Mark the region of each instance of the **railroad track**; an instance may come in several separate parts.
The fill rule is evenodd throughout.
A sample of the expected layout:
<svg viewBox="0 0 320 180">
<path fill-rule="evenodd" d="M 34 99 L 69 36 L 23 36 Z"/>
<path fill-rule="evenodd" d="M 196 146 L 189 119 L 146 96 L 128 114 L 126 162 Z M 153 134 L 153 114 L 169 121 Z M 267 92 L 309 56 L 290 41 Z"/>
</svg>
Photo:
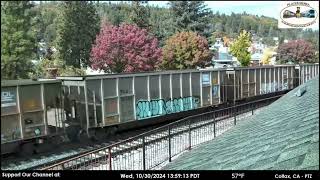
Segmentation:
<svg viewBox="0 0 320 180">
<path fill-rule="evenodd" d="M 125 139 L 135 136 L 144 132 L 162 126 L 158 125 L 154 126 L 137 130 L 136 131 L 121 135 L 122 138 L 114 139 L 107 142 L 101 142 L 94 144 L 85 146 L 77 145 L 81 147 L 73 147 L 67 150 L 61 150 L 58 152 L 51 153 L 47 153 L 42 155 L 36 155 L 30 158 L 13 158 L 3 159 L 1 163 L 1 170 L 26 170 L 37 169 L 49 166 L 65 160 L 73 158 L 91 151 L 97 149 L 111 145 Z M 200 126 L 208 121 L 204 121 L 193 125 L 191 125 L 195 127 Z M 97 156 L 101 156 L 105 155 L 105 152 L 99 152 Z M 153 139 L 148 139 L 149 141 Z M 219 117 L 222 118 L 224 117 Z"/>
<path fill-rule="evenodd" d="M 50 165 L 68 159 L 78 156 L 80 154 L 86 153 L 95 149 L 107 146 L 120 141 L 127 138 L 134 136 L 157 127 L 161 126 L 161 124 L 147 127 L 145 128 L 141 128 L 133 131 L 121 133 L 112 138 L 103 142 L 98 142 L 92 143 L 88 145 L 81 144 L 63 144 L 61 148 L 55 152 L 50 152 L 33 155 L 32 157 L 23 158 L 19 157 L 12 156 L 6 157 L 2 157 L 1 164 L 1 170 L 24 170 L 37 169 L 41 167 Z"/>
<path fill-rule="evenodd" d="M 141 158 L 142 150 L 142 146 L 140 141 L 137 138 L 136 140 L 126 144 L 121 144 L 111 150 L 113 166 L 115 170 L 136 170 L 141 169 L 142 163 Z M 75 157 L 70 162 L 63 163 L 63 167 L 58 165 L 54 170 L 70 169 L 83 170 L 109 170 L 108 157 L 109 153 L 107 149 L 101 148 L 90 153 L 84 153 L 84 156 L 80 158 Z M 201 121 L 191 124 L 192 138 L 197 140 L 193 145 L 198 145 L 209 140 L 211 140 L 232 128 L 234 124 L 234 118 L 231 114 L 227 115 L 221 114 L 222 116 L 217 117 L 215 120 L 218 127 L 216 136 L 208 131 L 211 135 L 204 138 L 197 138 L 198 134 L 206 130 L 212 130 L 212 125 L 213 119 Z M 146 159 L 152 159 L 152 156 L 158 156 L 158 160 L 154 158 L 155 162 L 150 169 L 158 169 L 167 164 L 160 160 L 166 157 L 160 157 L 167 153 L 167 149 L 161 148 L 158 147 L 164 147 L 168 144 L 167 140 L 169 135 L 165 128 L 155 134 L 148 135 L 145 138 L 146 153 L 151 155 Z M 170 135 L 172 139 L 172 143 L 180 143 L 188 137 L 188 125 L 184 125 L 176 128 L 173 128 Z M 238 115 L 238 122 L 243 120 L 252 115 L 250 111 Z M 182 154 L 182 150 L 173 150 L 172 155 L 176 157 Z M 131 165 L 123 164 L 123 161 L 132 161 Z M 156 153 L 149 153 L 155 149 L 159 149 Z M 262 108 L 255 110 L 256 115 Z"/>
<path fill-rule="evenodd" d="M 275 100 L 281 96 L 265 99 L 257 104 L 254 109 L 252 108 L 251 104 L 247 103 L 243 104 L 245 106 L 238 106 L 241 108 L 226 108 L 213 113 L 214 112 L 209 112 L 204 118 L 200 118 L 196 115 L 195 121 L 184 121 L 186 120 L 179 121 L 163 126 L 142 134 L 114 144 L 85 153 L 81 154 L 79 156 L 39 169 L 46 170 L 63 170 L 67 169 L 80 170 L 134 170 L 157 169 L 161 168 L 169 160 L 178 156 L 191 147 L 195 147 L 202 143 L 212 139 L 233 127 L 236 119 L 241 121 L 247 117 L 252 115 L 254 110 L 255 114 L 259 112 L 264 107 L 271 103 L 270 99 Z M 186 119 L 194 118 L 193 116 Z M 170 147 L 170 145 L 175 147 Z"/>
<path fill-rule="evenodd" d="M 111 152 L 107 152 L 105 147 L 107 147 L 113 144 L 120 144 L 118 142 L 127 141 L 123 139 L 129 139 L 143 133 L 147 132 L 151 130 L 161 128 L 162 123 L 157 125 L 151 126 L 126 133 L 118 134 L 116 139 L 110 140 L 107 142 L 99 142 L 92 144 L 84 146 L 73 148 L 66 150 L 49 154 L 42 155 L 35 157 L 20 159 L 14 159 L 2 160 L 1 165 L 1 170 L 19 170 L 42 169 L 52 166 L 71 159 L 75 159 L 81 155 L 88 154 L 88 156 L 85 156 L 79 160 L 75 161 L 77 163 L 67 164 L 64 165 L 63 169 L 75 169 L 74 166 L 77 169 L 84 167 L 88 168 L 88 161 L 91 164 L 99 164 L 103 163 L 107 164 L 107 160 L 106 158 L 109 153 L 111 153 L 115 156 L 125 151 L 132 150 L 134 151 L 140 148 L 141 150 L 141 142 L 134 141 L 129 144 L 121 144 L 117 147 L 112 149 Z M 227 111 L 221 111 L 221 113 L 217 113 L 215 120 L 216 122 L 221 122 L 225 126 L 221 129 L 227 130 L 231 128 L 233 124 L 233 114 Z M 191 126 L 191 130 L 197 133 L 197 131 L 207 127 L 211 124 L 212 126 L 213 119 L 208 119 L 204 120 L 195 121 Z M 165 131 L 158 133 L 155 135 L 151 135 L 145 139 L 146 143 L 150 144 L 167 139 L 169 135 Z M 170 136 L 175 136 L 186 135 L 188 130 L 188 126 L 182 126 L 173 129 Z M 246 109 L 246 114 L 251 113 L 251 110 Z M 218 135 L 224 132 L 218 131 L 217 134 Z M 140 163 L 140 160 L 136 160 L 136 162 Z M 215 124 L 219 127 L 219 123 Z M 94 151 L 96 153 L 89 153 Z M 230 121 L 226 121 L 227 118 Z M 211 137 L 206 139 L 212 139 Z M 99 149 L 105 149 L 100 151 Z"/>
</svg>

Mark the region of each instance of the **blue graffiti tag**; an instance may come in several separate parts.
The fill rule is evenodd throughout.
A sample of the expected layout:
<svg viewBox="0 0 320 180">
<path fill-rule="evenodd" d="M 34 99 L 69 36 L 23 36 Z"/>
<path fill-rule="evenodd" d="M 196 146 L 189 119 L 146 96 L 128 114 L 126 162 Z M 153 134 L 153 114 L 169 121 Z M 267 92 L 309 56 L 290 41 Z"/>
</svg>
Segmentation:
<svg viewBox="0 0 320 180">
<path fill-rule="evenodd" d="M 142 119 L 157 116 L 185 111 L 193 109 L 198 108 L 200 103 L 199 98 L 195 97 L 186 97 L 182 98 L 176 98 L 172 100 L 169 100 L 165 101 L 164 99 L 150 100 L 151 101 L 139 100 L 136 104 L 136 115 L 137 119 Z"/>
</svg>

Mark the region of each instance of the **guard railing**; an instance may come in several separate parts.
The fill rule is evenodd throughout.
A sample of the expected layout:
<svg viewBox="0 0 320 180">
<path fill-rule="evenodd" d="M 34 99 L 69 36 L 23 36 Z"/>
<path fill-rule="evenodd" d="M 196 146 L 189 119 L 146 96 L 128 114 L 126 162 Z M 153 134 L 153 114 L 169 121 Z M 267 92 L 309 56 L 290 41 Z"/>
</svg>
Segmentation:
<svg viewBox="0 0 320 180">
<path fill-rule="evenodd" d="M 160 169 L 179 155 L 186 151 L 190 150 L 202 143 L 206 142 L 215 138 L 253 114 L 282 96 L 281 95 L 271 97 L 217 110 L 191 116 L 187 117 L 175 122 L 163 126 L 111 145 L 94 150 L 41 169 L 44 170 L 123 170 L 149 170 Z"/>
</svg>

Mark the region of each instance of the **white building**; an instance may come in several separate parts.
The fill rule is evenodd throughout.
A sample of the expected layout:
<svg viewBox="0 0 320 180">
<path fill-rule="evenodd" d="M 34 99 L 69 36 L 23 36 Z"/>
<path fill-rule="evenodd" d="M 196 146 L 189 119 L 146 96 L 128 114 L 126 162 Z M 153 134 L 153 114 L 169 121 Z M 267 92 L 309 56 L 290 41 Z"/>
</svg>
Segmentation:
<svg viewBox="0 0 320 180">
<path fill-rule="evenodd" d="M 228 47 L 225 47 L 221 38 L 217 38 L 215 44 L 209 49 L 215 49 L 217 50 L 217 54 L 216 55 L 212 60 L 214 64 L 214 68 L 224 68 L 229 67 L 238 66 L 239 64 L 236 58 L 232 56 L 229 52 L 229 51 Z"/>
<path fill-rule="evenodd" d="M 262 64 L 262 61 L 261 61 L 263 54 L 261 53 L 255 53 L 251 55 L 251 60 L 252 64 L 258 65 Z"/>
</svg>

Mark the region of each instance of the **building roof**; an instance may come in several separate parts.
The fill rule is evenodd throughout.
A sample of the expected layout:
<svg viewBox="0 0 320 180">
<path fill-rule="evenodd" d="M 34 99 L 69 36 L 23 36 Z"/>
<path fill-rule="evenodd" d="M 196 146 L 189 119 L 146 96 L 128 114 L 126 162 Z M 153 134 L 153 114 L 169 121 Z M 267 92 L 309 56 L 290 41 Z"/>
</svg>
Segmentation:
<svg viewBox="0 0 320 180">
<path fill-rule="evenodd" d="M 260 61 L 261 57 L 262 59 L 262 54 L 260 53 L 255 53 L 251 55 L 251 60 L 258 61 Z"/>
<path fill-rule="evenodd" d="M 300 97 L 294 95 L 301 86 L 293 90 L 255 115 L 250 117 L 230 130 L 219 136 L 213 140 L 199 146 L 189 152 L 183 154 L 175 160 L 167 165 L 164 169 L 187 170 L 248 170 L 252 169 L 263 170 L 269 169 L 276 170 L 302 170 L 306 169 L 311 170 L 319 170 L 319 76 L 302 85 L 308 90 Z"/>
</svg>

